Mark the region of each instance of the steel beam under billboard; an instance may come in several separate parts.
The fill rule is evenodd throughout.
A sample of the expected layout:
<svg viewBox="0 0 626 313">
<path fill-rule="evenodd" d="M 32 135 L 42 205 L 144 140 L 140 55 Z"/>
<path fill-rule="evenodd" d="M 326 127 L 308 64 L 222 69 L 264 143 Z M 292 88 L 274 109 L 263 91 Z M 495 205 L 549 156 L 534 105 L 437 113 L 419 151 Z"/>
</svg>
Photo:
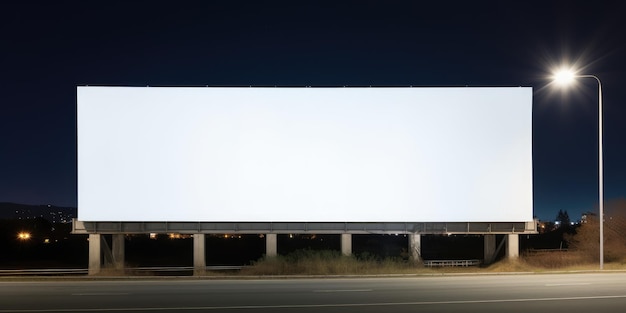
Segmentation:
<svg viewBox="0 0 626 313">
<path fill-rule="evenodd" d="M 251 88 L 226 87 L 78 87 L 77 118 L 78 153 L 78 218 L 83 221 L 286 222 L 532 222 L 532 89 L 523 87 L 461 88 Z"/>
</svg>

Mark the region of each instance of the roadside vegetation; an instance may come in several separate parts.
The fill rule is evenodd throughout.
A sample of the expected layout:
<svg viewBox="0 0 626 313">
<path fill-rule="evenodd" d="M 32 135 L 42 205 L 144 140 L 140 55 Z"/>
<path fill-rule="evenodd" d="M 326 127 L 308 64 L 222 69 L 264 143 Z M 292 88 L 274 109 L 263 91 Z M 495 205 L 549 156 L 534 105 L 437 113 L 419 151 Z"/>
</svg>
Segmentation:
<svg viewBox="0 0 626 313">
<path fill-rule="evenodd" d="M 285 256 L 265 257 L 253 263 L 252 265 L 241 270 L 241 275 L 358 275 L 370 275 L 396 273 L 398 274 L 414 272 L 417 268 L 401 258 L 389 258 L 379 259 L 372 255 L 364 254 L 356 256 L 343 256 L 339 251 L 321 250 L 298 250 Z"/>
<path fill-rule="evenodd" d="M 560 211 L 557 218 L 561 218 L 566 226 L 558 230 L 558 234 L 564 244 L 556 249 L 523 250 L 518 260 L 501 260 L 488 266 L 431 268 L 412 264 L 405 257 L 389 258 L 381 258 L 366 254 L 348 257 L 342 255 L 337 251 L 299 250 L 287 255 L 260 259 L 241 271 L 240 275 L 356 275 L 453 273 L 528 272 L 594 270 L 599 269 L 599 217 L 589 213 L 578 227 L 569 227 L 568 217 Z M 608 202 L 605 211 L 604 234 L 604 268 L 608 270 L 626 270 L 626 198 Z"/>
<path fill-rule="evenodd" d="M 531 272 L 593 270 L 598 270 L 598 262 L 592 262 L 590 258 L 578 252 L 570 251 L 551 252 L 534 254 L 522 254 L 518 260 L 508 260 L 504 259 L 487 266 L 453 267 L 429 267 L 414 265 L 405 260 L 399 259 L 389 259 L 377 260 L 343 256 L 333 251 L 311 251 L 307 252 L 298 252 L 299 258 L 292 255 L 264 258 L 241 270 L 237 275 L 250 276 L 297 275 L 326 275 L 330 276 L 353 275 L 426 274 L 463 273 L 494 273 L 517 272 Z M 618 261 L 605 262 L 605 270 L 626 270 L 626 260 L 622 259 Z"/>
</svg>

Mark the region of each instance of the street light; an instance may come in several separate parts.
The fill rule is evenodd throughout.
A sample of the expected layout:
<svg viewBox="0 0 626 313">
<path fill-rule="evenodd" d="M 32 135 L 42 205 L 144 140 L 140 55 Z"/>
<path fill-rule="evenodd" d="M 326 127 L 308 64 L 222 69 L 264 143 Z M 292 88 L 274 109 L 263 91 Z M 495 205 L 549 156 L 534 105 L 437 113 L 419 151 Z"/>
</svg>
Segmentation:
<svg viewBox="0 0 626 313">
<path fill-rule="evenodd" d="M 599 250 L 600 258 L 600 269 L 602 270 L 604 266 L 604 254 L 603 231 L 604 211 L 603 206 L 604 202 L 603 191 L 603 120 L 602 97 L 602 87 L 600 79 L 594 75 L 580 75 L 569 69 L 563 69 L 556 72 L 553 77 L 555 82 L 561 85 L 566 85 L 572 83 L 577 78 L 592 78 L 596 80 L 598 84 L 598 93 L 599 101 L 598 99 L 599 115 L 599 136 L 598 134 L 599 141 L 598 143 L 599 169 L 599 226 L 600 237 L 599 242 L 600 246 Z"/>
</svg>

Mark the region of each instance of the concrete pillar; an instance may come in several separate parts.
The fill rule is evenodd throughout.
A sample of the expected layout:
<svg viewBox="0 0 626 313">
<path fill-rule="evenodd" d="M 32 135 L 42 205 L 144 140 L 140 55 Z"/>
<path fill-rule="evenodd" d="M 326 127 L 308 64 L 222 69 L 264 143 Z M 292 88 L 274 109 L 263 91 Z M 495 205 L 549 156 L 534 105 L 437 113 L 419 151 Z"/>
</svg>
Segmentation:
<svg viewBox="0 0 626 313">
<path fill-rule="evenodd" d="M 346 256 L 350 256 L 352 253 L 352 234 L 341 234 L 341 249 L 342 255 Z"/>
<path fill-rule="evenodd" d="M 506 247 L 507 255 L 506 253 L 507 258 L 512 259 L 517 259 L 519 256 L 519 234 L 507 234 L 507 249 Z"/>
<path fill-rule="evenodd" d="M 193 259 L 194 275 L 204 275 L 206 272 L 206 261 L 205 248 L 206 250 L 205 243 L 205 234 L 193 234 Z"/>
<path fill-rule="evenodd" d="M 409 261 L 415 264 L 419 264 L 422 263 L 421 252 L 421 235 L 417 233 L 410 233 L 408 234 L 409 244 Z"/>
<path fill-rule="evenodd" d="M 265 252 L 266 257 L 273 257 L 277 256 L 277 234 L 265 234 L 266 242 L 266 254 Z"/>
<path fill-rule="evenodd" d="M 495 260 L 496 244 L 496 235 L 492 234 L 487 234 L 485 235 L 484 236 L 484 264 L 487 265 L 491 264 Z"/>
<path fill-rule="evenodd" d="M 119 270 L 123 270 L 125 261 L 125 234 L 112 234 L 112 250 L 113 268 Z"/>
<path fill-rule="evenodd" d="M 101 271 L 102 264 L 101 243 L 101 234 L 89 234 L 89 250 L 88 271 L 88 275 L 92 275 L 97 274 Z"/>
</svg>

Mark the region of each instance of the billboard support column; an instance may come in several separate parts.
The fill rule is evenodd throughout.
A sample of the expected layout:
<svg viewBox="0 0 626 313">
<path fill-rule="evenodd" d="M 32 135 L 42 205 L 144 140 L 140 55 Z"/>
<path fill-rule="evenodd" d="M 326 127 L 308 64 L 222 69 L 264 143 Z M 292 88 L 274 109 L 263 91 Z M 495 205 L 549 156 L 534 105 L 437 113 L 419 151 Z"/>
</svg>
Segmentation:
<svg viewBox="0 0 626 313">
<path fill-rule="evenodd" d="M 409 240 L 409 260 L 414 264 L 419 264 L 422 262 L 421 253 L 421 235 L 418 233 L 410 233 L 408 234 Z"/>
<path fill-rule="evenodd" d="M 507 250 L 506 248 L 507 254 L 507 258 L 512 259 L 517 259 L 519 256 L 519 234 L 508 234 L 507 237 Z"/>
<path fill-rule="evenodd" d="M 352 234 L 346 234 L 348 233 L 344 234 L 341 234 L 341 249 L 342 255 L 347 256 L 353 255 L 352 254 Z"/>
<path fill-rule="evenodd" d="M 125 261 L 125 234 L 112 234 L 112 253 L 113 265 L 114 269 L 119 270 L 123 270 Z"/>
<path fill-rule="evenodd" d="M 88 274 L 93 275 L 98 274 L 101 270 L 102 265 L 101 240 L 101 234 L 89 234 L 89 253 L 88 270 Z"/>
<path fill-rule="evenodd" d="M 277 256 L 277 234 L 273 234 L 267 233 L 269 234 L 265 234 L 266 242 L 266 257 L 273 257 Z"/>
<path fill-rule="evenodd" d="M 205 234 L 193 234 L 193 259 L 194 275 L 204 275 L 206 272 L 206 261 L 205 248 L 206 250 L 205 243 Z"/>
<path fill-rule="evenodd" d="M 485 234 L 484 237 L 484 258 L 483 262 L 486 266 L 490 264 L 494 261 L 496 253 L 496 235 L 494 234 Z"/>
</svg>

